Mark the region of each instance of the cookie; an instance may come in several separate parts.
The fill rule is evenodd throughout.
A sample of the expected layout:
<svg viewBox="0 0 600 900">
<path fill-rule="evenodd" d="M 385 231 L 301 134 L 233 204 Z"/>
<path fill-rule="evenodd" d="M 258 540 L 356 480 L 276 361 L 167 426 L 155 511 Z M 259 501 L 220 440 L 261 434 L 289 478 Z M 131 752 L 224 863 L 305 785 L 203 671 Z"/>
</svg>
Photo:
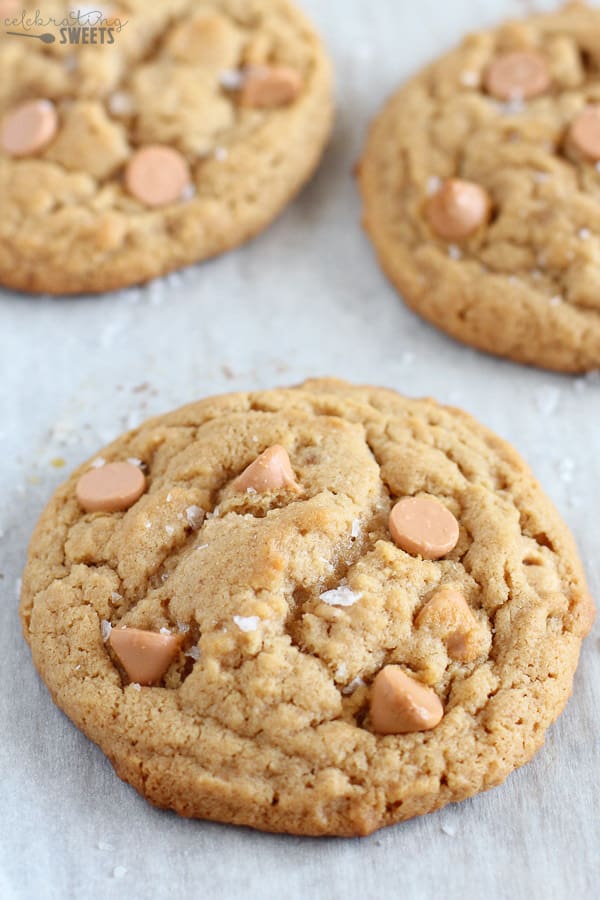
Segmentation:
<svg viewBox="0 0 600 900">
<path fill-rule="evenodd" d="M 298 834 L 362 835 L 495 786 L 543 745 L 544 733 L 569 698 L 582 638 L 592 625 L 593 609 L 573 539 L 516 451 L 465 414 L 427 400 L 408 400 L 391 391 L 324 379 L 287 389 L 210 398 L 150 421 L 115 441 L 82 467 L 56 492 L 35 530 L 23 582 L 21 615 L 34 662 L 57 704 L 109 756 L 118 774 L 154 804 L 191 816 Z"/>
<path fill-rule="evenodd" d="M 0 14 L 0 283 L 19 290 L 57 294 L 106 291 L 145 281 L 235 247 L 260 232 L 274 219 L 313 173 L 328 139 L 332 121 L 331 68 L 319 39 L 302 14 L 286 0 L 124 0 L 109 9 L 82 12 L 60 3 L 46 2 L 37 24 L 23 26 L 20 5 L 2 0 Z"/>
<path fill-rule="evenodd" d="M 384 270 L 411 308 L 458 340 L 497 355 L 555 370 L 578 372 L 600 368 L 600 12 L 576 3 L 559 11 L 468 36 L 460 46 L 423 70 L 391 98 L 372 126 L 359 171 L 365 224 Z"/>
</svg>

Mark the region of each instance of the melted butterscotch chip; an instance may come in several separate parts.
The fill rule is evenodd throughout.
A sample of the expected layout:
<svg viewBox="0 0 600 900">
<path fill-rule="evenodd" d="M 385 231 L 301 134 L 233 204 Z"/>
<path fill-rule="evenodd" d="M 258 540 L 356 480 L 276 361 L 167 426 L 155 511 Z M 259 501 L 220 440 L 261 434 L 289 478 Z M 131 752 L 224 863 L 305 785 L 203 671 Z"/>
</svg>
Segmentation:
<svg viewBox="0 0 600 900">
<path fill-rule="evenodd" d="M 299 491 L 301 487 L 297 484 L 287 451 L 281 445 L 274 445 L 263 452 L 233 481 L 231 487 L 233 491 L 268 492 L 284 489 Z"/>
<path fill-rule="evenodd" d="M 405 673 L 399 666 L 390 665 L 383 668 L 376 676 L 371 691 L 370 712 L 371 722 L 375 731 L 381 734 L 402 734 L 433 729 L 438 725 L 444 714 L 443 706 L 439 698 L 432 689 L 427 687 Z"/>
<path fill-rule="evenodd" d="M 144 492 L 146 487 L 146 480 L 144 474 L 138 466 L 128 462 L 113 462 L 90 470 L 79 479 L 77 486 L 77 499 L 84 510 L 88 512 L 104 511 L 111 512 L 126 510 L 135 503 Z"/>
<path fill-rule="evenodd" d="M 181 637 L 177 635 L 159 633 L 133 628 L 112 628 L 108 641 L 111 647 L 132 682 L 142 685 L 151 685 L 160 681 L 171 664 L 180 647 Z"/>
<path fill-rule="evenodd" d="M 551 84 L 551 80 L 547 62 L 541 54 L 532 50 L 508 52 L 496 58 L 490 65 L 485 74 L 485 86 L 487 91 L 498 99 L 503 101 L 531 99 L 547 92 Z"/>
<path fill-rule="evenodd" d="M 391 535 L 397 546 L 409 553 L 421 556 L 426 559 L 437 559 L 449 553 L 456 545 L 459 535 L 458 522 L 450 511 L 436 499 L 428 497 L 407 497 L 396 503 L 390 513 L 389 524 Z"/>
<path fill-rule="evenodd" d="M 436 194 L 429 199 L 427 206 L 427 216 L 434 231 L 445 240 L 461 240 L 467 238 L 488 221 L 490 215 L 491 205 L 489 194 L 479 185 L 459 179 L 448 179 Z"/>
<path fill-rule="evenodd" d="M 46 147 L 53 140 L 58 128 L 58 118 L 55 106 L 50 100 L 40 99 L 26 102 L 10 111 L 2 121 L 0 135 L 0 146 L 9 156 L 19 157 L 32 156 Z"/>
</svg>

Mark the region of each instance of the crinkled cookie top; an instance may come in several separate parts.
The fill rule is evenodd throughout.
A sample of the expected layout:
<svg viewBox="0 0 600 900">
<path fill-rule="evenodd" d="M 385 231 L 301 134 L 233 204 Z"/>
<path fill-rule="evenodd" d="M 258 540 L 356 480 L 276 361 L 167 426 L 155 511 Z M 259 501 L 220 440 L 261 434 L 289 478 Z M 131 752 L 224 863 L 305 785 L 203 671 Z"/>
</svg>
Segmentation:
<svg viewBox="0 0 600 900">
<path fill-rule="evenodd" d="M 331 123 L 330 70 L 319 40 L 302 15 L 286 0 L 123 0 L 117 7 L 100 5 L 97 12 L 71 14 L 72 4 L 42 2 L 37 21 L 14 0 L 0 0 L 0 282 L 20 289 L 54 293 L 104 290 L 138 282 L 233 247 L 265 227 L 310 175 L 320 157 Z"/>
<path fill-rule="evenodd" d="M 34 534 L 23 584 L 22 617 L 34 660 L 58 705 L 109 755 L 119 773 L 153 802 L 187 815 L 299 833 L 363 834 L 497 784 L 534 753 L 569 696 L 581 642 L 594 612 L 572 538 L 516 452 L 462 412 L 376 388 L 359 388 L 323 379 L 295 388 L 207 399 L 151 421 L 118 439 L 77 471 L 53 497 Z M 435 534 L 428 545 L 416 533 L 432 510 Z"/>
<path fill-rule="evenodd" d="M 392 97 L 372 127 L 360 172 L 366 224 L 386 272 L 413 309 L 456 338 L 474 346 L 524 362 L 566 371 L 583 371 L 600 368 L 600 10 L 573 3 L 558 12 L 509 23 L 498 29 L 469 35 L 460 46 L 419 73 Z"/>
</svg>

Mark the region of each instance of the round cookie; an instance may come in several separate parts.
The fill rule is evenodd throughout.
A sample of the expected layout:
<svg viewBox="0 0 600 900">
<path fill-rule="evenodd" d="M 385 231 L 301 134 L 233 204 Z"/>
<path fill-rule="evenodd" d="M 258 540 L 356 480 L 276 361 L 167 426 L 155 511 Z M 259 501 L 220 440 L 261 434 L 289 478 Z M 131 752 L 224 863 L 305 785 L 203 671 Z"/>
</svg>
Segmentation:
<svg viewBox="0 0 600 900">
<path fill-rule="evenodd" d="M 332 127 L 331 69 L 319 39 L 302 14 L 287 0 L 120 0 L 84 14 L 61 2 L 44 3 L 43 20 L 52 24 L 24 31 L 19 12 L 0 5 L 0 250 L 0 283 L 18 290 L 58 294 L 106 291 L 145 281 L 235 247 L 264 229 L 306 182 L 317 165 Z M 51 42 L 4 34 L 9 27 L 21 34 L 49 34 Z"/>
<path fill-rule="evenodd" d="M 460 46 L 422 71 L 393 96 L 373 124 L 358 173 L 364 205 L 364 222 L 386 273 L 412 309 L 460 341 L 501 356 L 555 370 L 582 372 L 600 367 L 600 10 L 574 3 L 553 14 L 536 16 L 466 37 Z"/>
<path fill-rule="evenodd" d="M 408 400 L 388 390 L 319 379 L 295 388 L 210 398 L 150 421 L 112 443 L 57 491 L 35 529 L 23 582 L 21 614 L 34 662 L 60 708 L 109 756 L 119 774 L 155 804 L 186 815 L 300 834 L 361 835 L 497 785 L 516 767 L 530 759 L 569 697 L 582 639 L 592 624 L 593 608 L 573 539 L 516 451 L 465 414 L 427 400 Z M 116 462 L 143 468 L 145 492 L 125 510 L 122 481 L 116 511 L 107 477 L 91 483 L 87 474 Z M 92 491 L 94 512 L 82 508 Z M 97 508 L 101 492 L 111 509 Z M 127 475 L 128 490 L 140 481 Z"/>
</svg>

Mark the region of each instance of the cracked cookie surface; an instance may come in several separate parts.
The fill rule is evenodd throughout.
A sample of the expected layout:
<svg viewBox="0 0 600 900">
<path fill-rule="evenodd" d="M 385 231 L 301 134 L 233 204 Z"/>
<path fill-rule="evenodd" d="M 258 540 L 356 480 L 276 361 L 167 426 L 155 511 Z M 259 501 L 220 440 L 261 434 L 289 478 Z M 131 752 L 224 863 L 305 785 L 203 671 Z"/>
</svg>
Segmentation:
<svg viewBox="0 0 600 900">
<path fill-rule="evenodd" d="M 575 3 L 555 13 L 508 23 L 496 30 L 469 35 L 460 46 L 422 71 L 391 98 L 372 126 L 358 176 L 364 203 L 364 221 L 384 270 L 412 309 L 457 339 L 478 348 L 522 362 L 565 371 L 584 371 L 600 368 L 600 152 L 588 154 L 593 123 L 588 122 L 584 141 L 573 127 L 583 112 L 600 104 L 600 11 Z M 460 179 L 484 189 L 491 202 L 491 221 L 456 241 L 438 236 L 427 217 L 427 205 L 446 179 Z M 522 89 L 504 91 L 524 57 L 530 67 L 519 70 L 528 80 Z"/>
<path fill-rule="evenodd" d="M 569 699 L 582 638 L 591 626 L 593 607 L 572 537 L 523 462 L 511 448 L 464 413 L 426 400 L 408 400 L 393 392 L 324 379 L 293 388 L 211 398 L 150 421 L 104 448 L 100 458 L 83 465 L 55 494 L 34 532 L 23 582 L 21 615 L 34 662 L 57 704 L 110 758 L 119 774 L 155 804 L 187 815 L 301 834 L 363 834 L 495 786 L 542 745 L 545 731 Z M 387 666 L 438 696 L 444 716 L 431 730 L 399 734 L 376 734 L 368 706 L 375 678 Z M 387 527 L 390 509 L 402 497 L 432 496 L 456 516 L 460 531 L 456 546 L 443 559 L 427 560 L 398 548 Z M 177 635 L 169 668 L 155 687 L 131 683 L 111 649 L 110 630 L 124 627 Z M 77 499 L 77 483 L 91 468 L 123 461 L 143 467 L 147 490 L 126 511 L 85 513 Z M 236 479 L 267 448 L 277 444 L 287 452 L 297 482 L 268 491 L 236 490 Z M 463 607 L 454 607 L 455 622 L 469 618 L 465 641 L 452 645 L 443 608 L 458 595 Z"/>
<path fill-rule="evenodd" d="M 332 125 L 331 72 L 322 44 L 301 13 L 287 0 L 140 0 L 124 0 L 109 14 L 117 17 L 110 44 L 61 44 L 59 28 L 48 25 L 54 43 L 0 34 L 0 120 L 7 129 L 6 146 L 27 154 L 15 156 L 0 147 L 0 282 L 15 289 L 46 293 L 99 292 L 142 282 L 230 249 L 263 230 L 309 178 L 318 163 Z M 147 204 L 127 188 L 140 182 L 126 174 L 137 151 L 158 146 L 176 152 L 190 180 L 183 192 L 160 194 L 160 209 Z M 23 141 L 23 123 L 9 118 L 22 104 L 37 100 L 52 104 L 57 121 L 55 134 Z M 288 77 L 265 106 L 265 83 L 246 101 L 243 80 L 269 70 Z M 60 23 L 70 7 L 54 2 L 41 3 L 41 16 Z M 159 163 L 144 173 L 151 192 L 166 170 Z"/>
</svg>

